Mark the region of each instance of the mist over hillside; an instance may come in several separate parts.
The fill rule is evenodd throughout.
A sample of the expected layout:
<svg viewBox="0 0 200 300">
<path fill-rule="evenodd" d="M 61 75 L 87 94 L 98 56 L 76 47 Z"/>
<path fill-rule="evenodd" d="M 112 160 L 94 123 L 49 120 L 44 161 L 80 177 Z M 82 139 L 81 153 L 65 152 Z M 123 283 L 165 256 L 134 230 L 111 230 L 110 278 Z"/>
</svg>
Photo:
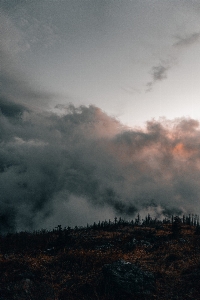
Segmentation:
<svg viewBox="0 0 200 300">
<path fill-rule="evenodd" d="M 94 221 L 112 218 L 116 215 L 131 218 L 138 212 L 143 213 L 149 212 L 159 217 L 192 212 L 199 213 L 199 203 L 200 189 L 199 185 L 200 171 L 200 135 L 199 124 L 197 120 L 183 118 L 170 121 L 164 119 L 148 121 L 145 128 L 128 128 L 113 117 L 109 116 L 99 108 L 92 105 L 75 107 L 72 103 L 65 107 L 57 107 L 59 113 L 43 111 L 39 112 L 32 109 L 24 104 L 9 99 L 8 94 L 1 97 L 0 104 L 0 216 L 1 231 L 29 230 L 44 227 L 53 227 L 60 223 L 64 226 L 85 225 Z"/>
</svg>

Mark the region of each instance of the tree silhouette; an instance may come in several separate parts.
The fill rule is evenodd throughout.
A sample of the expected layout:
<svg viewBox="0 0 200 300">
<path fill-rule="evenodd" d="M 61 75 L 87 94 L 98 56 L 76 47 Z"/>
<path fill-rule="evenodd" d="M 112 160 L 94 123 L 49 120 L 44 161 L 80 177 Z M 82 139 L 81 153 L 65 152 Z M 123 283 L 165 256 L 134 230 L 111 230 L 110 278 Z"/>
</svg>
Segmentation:
<svg viewBox="0 0 200 300">
<path fill-rule="evenodd" d="M 176 238 L 180 235 L 181 229 L 181 219 L 177 216 L 175 216 L 173 220 L 172 227 L 172 233 L 173 237 L 177 237 Z"/>
</svg>

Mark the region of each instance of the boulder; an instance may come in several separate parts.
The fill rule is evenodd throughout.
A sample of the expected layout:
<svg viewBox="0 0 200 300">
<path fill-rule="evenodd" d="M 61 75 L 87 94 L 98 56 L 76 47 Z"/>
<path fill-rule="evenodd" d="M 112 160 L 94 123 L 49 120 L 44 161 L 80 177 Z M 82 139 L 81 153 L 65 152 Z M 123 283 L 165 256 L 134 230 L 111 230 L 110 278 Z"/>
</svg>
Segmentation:
<svg viewBox="0 0 200 300">
<path fill-rule="evenodd" d="M 107 264 L 103 266 L 103 273 L 105 281 L 106 287 L 106 291 L 110 294 L 122 294 L 126 295 L 135 296 L 139 298 L 147 296 L 150 297 L 155 289 L 155 279 L 154 274 L 148 271 L 143 270 L 137 265 L 123 260 L 119 260 L 111 264 Z"/>
</svg>

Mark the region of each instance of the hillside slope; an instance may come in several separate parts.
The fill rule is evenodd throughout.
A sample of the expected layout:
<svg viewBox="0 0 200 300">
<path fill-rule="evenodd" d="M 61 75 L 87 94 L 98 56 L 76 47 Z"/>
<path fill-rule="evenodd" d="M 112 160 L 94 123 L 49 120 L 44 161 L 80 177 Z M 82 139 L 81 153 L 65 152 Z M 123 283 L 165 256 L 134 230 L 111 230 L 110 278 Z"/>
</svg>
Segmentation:
<svg viewBox="0 0 200 300">
<path fill-rule="evenodd" d="M 82 228 L 69 228 L 62 229 L 60 225 L 53 231 L 42 230 L 38 232 L 24 232 L 0 236 L 0 300 L 7 300 L 14 299 L 19 300 L 36 299 L 53 300 L 98 299 L 107 300 L 116 299 L 115 286 L 108 283 L 103 270 L 104 266 L 122 260 L 136 265 L 142 270 L 150 272 L 155 277 L 155 290 L 148 296 L 138 294 L 136 298 L 124 290 L 117 289 L 117 299 L 161 299 L 165 300 L 176 299 L 200 299 L 200 242 L 199 227 L 181 223 L 175 224 L 157 222 L 141 225 L 125 222 L 114 222 L 105 222 Z"/>
</svg>

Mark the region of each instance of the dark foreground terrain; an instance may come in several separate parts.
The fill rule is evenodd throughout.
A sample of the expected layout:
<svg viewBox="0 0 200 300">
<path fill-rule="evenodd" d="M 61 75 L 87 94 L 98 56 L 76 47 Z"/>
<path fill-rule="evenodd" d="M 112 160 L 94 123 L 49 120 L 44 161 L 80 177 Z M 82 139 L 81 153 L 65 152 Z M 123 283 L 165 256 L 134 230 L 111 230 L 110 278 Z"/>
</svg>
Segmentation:
<svg viewBox="0 0 200 300">
<path fill-rule="evenodd" d="M 8 300 L 12 299 L 23 300 L 51 300 L 100 299 L 104 300 L 119 299 L 167 299 L 200 299 L 200 232 L 198 224 L 189 223 L 176 218 L 171 221 L 153 221 L 149 217 L 143 222 L 126 222 L 122 220 L 116 220 L 112 222 L 104 222 L 83 228 L 69 228 L 62 229 L 60 225 L 53 231 L 43 230 L 31 233 L 25 232 L 4 235 L 0 236 L 0 300 Z"/>
</svg>

